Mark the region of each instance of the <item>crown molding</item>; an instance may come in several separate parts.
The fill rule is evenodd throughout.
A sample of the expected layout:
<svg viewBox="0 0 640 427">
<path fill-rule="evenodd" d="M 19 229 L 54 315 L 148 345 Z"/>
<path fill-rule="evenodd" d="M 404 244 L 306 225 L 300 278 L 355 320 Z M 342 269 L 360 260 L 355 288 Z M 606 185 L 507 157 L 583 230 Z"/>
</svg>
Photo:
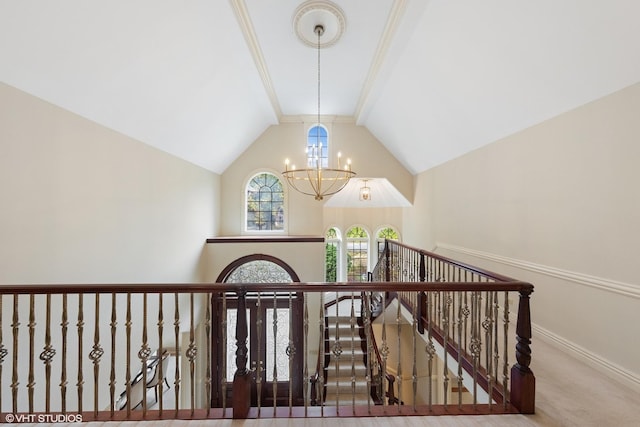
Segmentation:
<svg viewBox="0 0 640 427">
<path fill-rule="evenodd" d="M 279 124 L 290 123 L 317 123 L 318 119 L 317 115 L 283 115 L 279 117 Z M 331 115 L 320 115 L 320 123 L 342 123 L 355 124 L 355 120 L 353 116 Z"/>
<path fill-rule="evenodd" d="M 363 86 L 355 111 L 354 117 L 359 120 L 360 116 L 371 93 L 374 84 L 377 78 L 393 39 L 400 25 L 402 17 L 407 7 L 407 0 L 394 0 L 382 36 L 378 45 L 371 65 Z"/>
<path fill-rule="evenodd" d="M 254 28 L 252 23 L 244 0 L 230 0 L 231 4 L 256 66 L 258 72 L 260 76 L 266 92 L 277 118 L 280 119 L 282 112 L 272 81 L 267 68 L 263 53 L 260 48 Z"/>
</svg>

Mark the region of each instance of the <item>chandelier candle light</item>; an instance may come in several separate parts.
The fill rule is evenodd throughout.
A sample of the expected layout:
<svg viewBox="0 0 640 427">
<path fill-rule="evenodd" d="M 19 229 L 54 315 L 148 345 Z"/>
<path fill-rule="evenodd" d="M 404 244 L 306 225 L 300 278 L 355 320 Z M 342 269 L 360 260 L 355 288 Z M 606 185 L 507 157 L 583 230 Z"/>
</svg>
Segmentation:
<svg viewBox="0 0 640 427">
<path fill-rule="evenodd" d="M 347 159 L 346 165 L 341 166 L 341 152 L 337 156 L 337 168 L 322 167 L 322 152 L 323 147 L 320 141 L 320 132 L 316 128 L 316 144 L 311 146 L 311 153 L 307 152 L 307 168 L 300 169 L 296 169 L 295 165 L 289 165 L 289 159 L 285 159 L 285 171 L 281 173 L 286 179 L 289 185 L 297 191 L 304 194 L 314 196 L 316 200 L 323 200 L 324 197 L 334 194 L 342 190 L 349 181 L 356 174 L 351 169 L 351 160 Z M 317 126 L 320 126 L 320 40 L 325 28 L 321 25 L 316 25 L 313 30 L 317 34 L 318 68 L 318 99 Z"/>
</svg>

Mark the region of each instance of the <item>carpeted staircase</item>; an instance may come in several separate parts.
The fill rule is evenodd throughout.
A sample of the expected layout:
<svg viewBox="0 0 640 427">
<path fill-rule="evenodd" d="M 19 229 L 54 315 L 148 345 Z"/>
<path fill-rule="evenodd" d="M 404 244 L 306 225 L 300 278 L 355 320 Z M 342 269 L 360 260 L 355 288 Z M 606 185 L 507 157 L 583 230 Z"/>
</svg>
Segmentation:
<svg viewBox="0 0 640 427">
<path fill-rule="evenodd" d="M 335 308 L 330 308 L 326 314 L 325 355 L 325 375 L 326 393 L 324 406 L 335 406 L 339 401 L 339 406 L 351 405 L 355 401 L 355 405 L 366 405 L 368 401 L 368 394 L 366 378 L 366 368 L 363 348 L 366 348 L 366 340 L 361 336 L 365 336 L 361 326 L 355 323 L 353 335 L 351 329 L 350 300 L 341 302 L 337 314 Z M 340 356 L 336 356 L 336 333 L 338 329 Z M 359 318 L 359 301 L 357 301 L 358 309 L 354 315 Z"/>
</svg>

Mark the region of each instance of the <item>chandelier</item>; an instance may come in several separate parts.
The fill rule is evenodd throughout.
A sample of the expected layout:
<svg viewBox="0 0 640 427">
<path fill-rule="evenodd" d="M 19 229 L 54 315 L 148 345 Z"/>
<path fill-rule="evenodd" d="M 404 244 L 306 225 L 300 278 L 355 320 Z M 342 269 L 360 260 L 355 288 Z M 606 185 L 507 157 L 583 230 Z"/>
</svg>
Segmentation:
<svg viewBox="0 0 640 427">
<path fill-rule="evenodd" d="M 317 82 L 318 96 L 317 108 L 316 143 L 308 147 L 307 158 L 307 168 L 297 169 L 293 164 L 289 166 L 289 159 L 285 159 L 285 170 L 282 174 L 292 188 L 301 193 L 308 195 L 314 196 L 316 200 L 323 200 L 325 196 L 329 196 L 342 190 L 349 181 L 356 174 L 351 169 L 351 159 L 347 159 L 345 166 L 341 165 L 341 153 L 337 154 L 337 164 L 336 168 L 323 167 L 323 147 L 320 138 L 320 133 L 319 129 L 320 121 L 320 59 L 321 37 L 324 33 L 324 25 L 315 25 L 314 32 L 317 36 L 318 77 Z"/>
</svg>

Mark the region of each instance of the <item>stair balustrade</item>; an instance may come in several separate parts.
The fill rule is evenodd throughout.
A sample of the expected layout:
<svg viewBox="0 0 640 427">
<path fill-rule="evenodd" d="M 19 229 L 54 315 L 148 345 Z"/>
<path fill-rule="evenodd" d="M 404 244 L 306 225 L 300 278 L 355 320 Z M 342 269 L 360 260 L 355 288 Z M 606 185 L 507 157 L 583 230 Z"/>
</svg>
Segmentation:
<svg viewBox="0 0 640 427">
<path fill-rule="evenodd" d="M 192 419 L 222 418 L 531 413 L 535 412 L 535 378 L 531 369 L 531 323 L 529 301 L 534 286 L 389 241 L 370 282 L 321 283 L 71 284 L 0 285 L 0 415 L 3 421 L 58 421 Z M 349 311 L 327 321 L 326 295 L 338 291 L 336 306 L 345 301 Z M 267 301 L 273 301 L 272 325 L 264 318 L 248 318 L 246 313 Z M 273 337 L 284 335 L 284 345 L 250 341 L 253 333 L 268 328 Z M 256 350 L 271 344 L 274 355 L 255 361 Z M 228 334 L 229 306 L 235 310 L 234 334 Z M 336 382 L 335 394 L 325 400 L 327 383 Z M 267 387 L 271 396 L 272 407 L 261 407 Z M 516 328 L 510 328 L 512 308 L 517 310 Z M 154 357 L 169 354 L 169 363 L 158 363 Z M 366 383 L 366 403 L 356 398 L 362 390 Z M 231 360 L 233 379 L 227 375 L 227 360 Z M 278 321 L 276 307 L 288 314 Z M 227 359 L 228 348 L 234 348 L 235 358 Z M 361 358 L 366 369 L 357 368 Z M 324 341 L 330 326 L 332 336 Z M 271 388 L 261 382 L 271 380 Z"/>
</svg>

